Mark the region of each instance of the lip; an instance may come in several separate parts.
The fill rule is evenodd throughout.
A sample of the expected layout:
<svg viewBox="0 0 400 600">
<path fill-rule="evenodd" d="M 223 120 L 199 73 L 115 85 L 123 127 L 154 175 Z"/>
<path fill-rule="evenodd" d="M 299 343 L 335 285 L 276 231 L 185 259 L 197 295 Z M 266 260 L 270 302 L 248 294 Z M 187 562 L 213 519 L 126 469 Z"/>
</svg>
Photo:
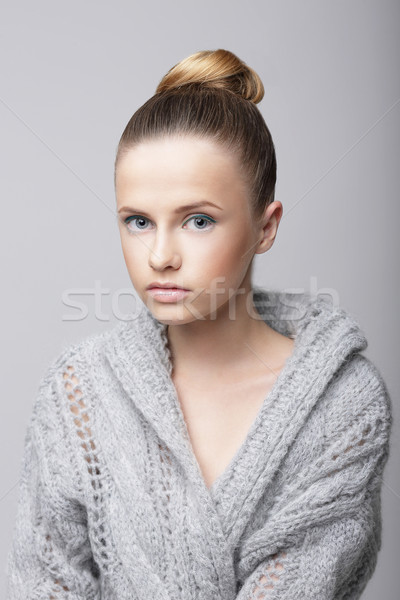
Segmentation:
<svg viewBox="0 0 400 600">
<path fill-rule="evenodd" d="M 175 303 L 179 301 L 184 299 L 189 293 L 189 291 L 182 288 L 152 287 L 147 290 L 150 296 L 155 300 L 162 303 Z"/>
<path fill-rule="evenodd" d="M 153 282 L 147 286 L 147 290 L 154 289 L 152 288 L 162 289 L 166 289 L 170 290 L 174 289 L 186 291 L 190 291 L 187 289 L 179 286 L 172 282 L 167 282 L 163 283 L 157 282 Z"/>
</svg>

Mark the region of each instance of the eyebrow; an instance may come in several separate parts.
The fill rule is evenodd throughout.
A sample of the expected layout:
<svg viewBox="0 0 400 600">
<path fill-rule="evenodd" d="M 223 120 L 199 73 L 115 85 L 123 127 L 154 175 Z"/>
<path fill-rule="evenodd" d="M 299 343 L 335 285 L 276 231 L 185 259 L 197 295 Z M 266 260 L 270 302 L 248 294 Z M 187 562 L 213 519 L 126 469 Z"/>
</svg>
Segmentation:
<svg viewBox="0 0 400 600">
<path fill-rule="evenodd" d="M 210 201 L 200 201 L 198 202 L 189 204 L 181 206 L 174 210 L 174 214 L 178 214 L 182 212 L 186 212 L 186 211 L 199 208 L 203 206 L 209 205 L 221 210 L 223 209 Z M 119 213 L 124 211 L 137 213 L 140 214 L 146 214 L 146 212 L 142 210 L 137 210 L 132 207 L 128 207 L 124 206 L 119 209 L 118 212 Z"/>
</svg>

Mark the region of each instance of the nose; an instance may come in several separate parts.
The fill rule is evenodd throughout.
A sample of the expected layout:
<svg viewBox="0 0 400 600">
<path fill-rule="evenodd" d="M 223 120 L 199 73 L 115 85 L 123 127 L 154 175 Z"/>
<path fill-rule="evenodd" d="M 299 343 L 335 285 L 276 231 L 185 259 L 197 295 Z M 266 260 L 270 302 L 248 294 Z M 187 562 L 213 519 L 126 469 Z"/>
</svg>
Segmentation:
<svg viewBox="0 0 400 600">
<path fill-rule="evenodd" d="M 169 236 L 164 232 L 159 231 L 156 235 L 154 243 L 150 249 L 149 260 L 149 266 L 156 270 L 162 270 L 168 267 L 171 267 L 175 269 L 179 268 L 181 264 L 181 256 L 174 246 Z"/>
</svg>

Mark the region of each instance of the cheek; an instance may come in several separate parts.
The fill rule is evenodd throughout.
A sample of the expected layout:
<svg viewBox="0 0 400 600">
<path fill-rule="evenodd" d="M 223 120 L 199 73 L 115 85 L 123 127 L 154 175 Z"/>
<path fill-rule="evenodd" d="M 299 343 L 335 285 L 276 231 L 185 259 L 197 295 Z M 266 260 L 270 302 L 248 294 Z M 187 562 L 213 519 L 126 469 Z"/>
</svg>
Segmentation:
<svg viewBox="0 0 400 600">
<path fill-rule="evenodd" d="M 191 265 L 195 266 L 194 274 L 196 271 L 200 277 L 219 277 L 224 276 L 228 279 L 235 280 L 241 276 L 248 266 L 252 256 L 252 252 L 248 250 L 252 247 L 252 239 L 250 239 L 246 232 L 238 231 L 235 235 L 218 237 L 210 236 L 210 240 L 200 240 L 199 243 L 194 243 L 189 247 L 185 257 Z"/>
<path fill-rule="evenodd" d="M 249 235 L 248 231 L 239 228 L 233 231 L 228 235 L 223 235 L 218 239 L 216 239 L 213 245 L 214 259 L 219 262 L 222 261 L 225 263 L 233 263 L 238 265 L 245 263 L 248 259 L 250 252 L 248 252 L 252 245 L 252 240 Z"/>
<path fill-rule="evenodd" d="M 127 238 L 124 234 L 121 239 L 121 245 L 123 254 L 128 271 L 134 276 L 140 273 L 147 265 L 149 252 L 145 244 L 138 239 Z"/>
</svg>

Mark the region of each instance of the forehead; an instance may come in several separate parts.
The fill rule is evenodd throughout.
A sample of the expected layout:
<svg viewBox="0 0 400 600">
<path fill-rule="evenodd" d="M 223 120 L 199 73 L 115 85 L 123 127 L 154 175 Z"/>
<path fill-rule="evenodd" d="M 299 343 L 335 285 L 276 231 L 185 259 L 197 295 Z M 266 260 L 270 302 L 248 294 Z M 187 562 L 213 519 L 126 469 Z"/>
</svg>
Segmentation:
<svg viewBox="0 0 400 600">
<path fill-rule="evenodd" d="M 221 189 L 245 192 L 245 187 L 241 177 L 237 158 L 220 145 L 207 138 L 199 138 L 191 136 L 170 136 L 163 138 L 144 141 L 124 152 L 119 159 L 116 171 L 116 187 L 117 193 L 125 193 L 130 189 L 138 192 L 148 190 L 166 190 L 172 188 L 184 190 L 190 188 L 194 190 L 221 192 Z"/>
<path fill-rule="evenodd" d="M 116 171 L 116 182 L 145 183 L 155 183 L 157 179 L 173 181 L 175 179 L 181 183 L 211 180 L 215 183 L 218 181 L 226 183 L 231 179 L 239 176 L 239 170 L 236 157 L 214 141 L 190 136 L 183 136 L 179 137 L 168 137 L 152 140 L 147 140 L 125 151 L 119 159 Z"/>
</svg>

